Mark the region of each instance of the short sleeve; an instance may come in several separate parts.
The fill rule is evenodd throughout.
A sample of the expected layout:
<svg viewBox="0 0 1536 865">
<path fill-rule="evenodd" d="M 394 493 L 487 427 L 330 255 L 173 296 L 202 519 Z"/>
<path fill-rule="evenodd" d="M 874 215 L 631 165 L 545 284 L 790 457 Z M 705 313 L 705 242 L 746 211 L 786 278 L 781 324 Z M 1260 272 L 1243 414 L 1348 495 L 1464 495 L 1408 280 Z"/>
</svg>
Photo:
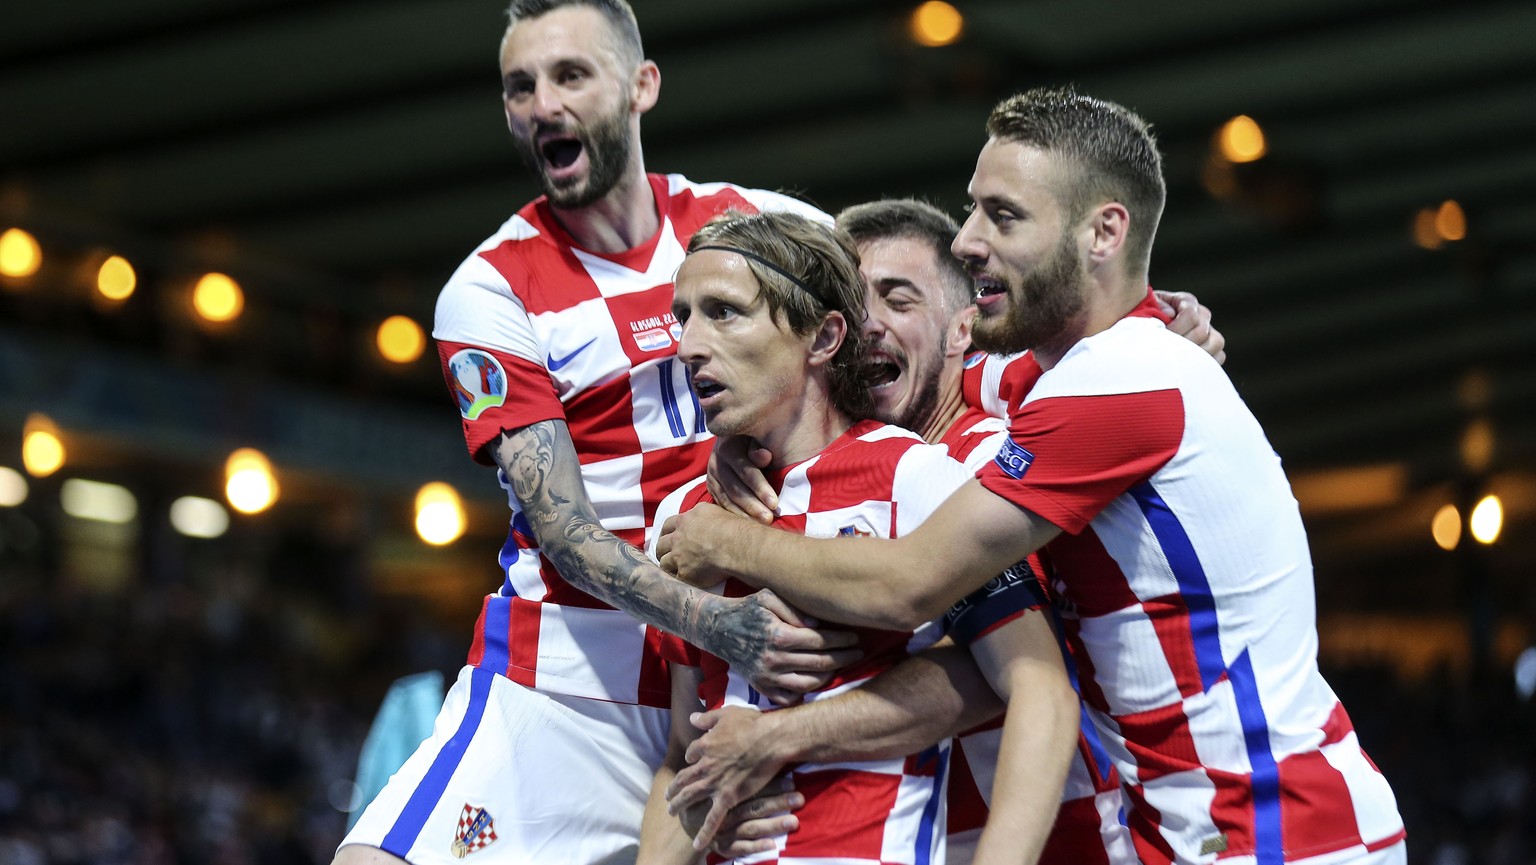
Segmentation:
<svg viewBox="0 0 1536 865">
<path fill-rule="evenodd" d="M 1148 478 L 1176 455 L 1184 433 L 1183 399 L 1177 388 L 1139 393 L 1050 397 L 1022 405 L 1011 418 L 1009 437 L 1002 442 L 996 457 L 977 474 L 983 486 L 994 493 L 1042 517 L 1071 535 L 1079 532 L 1112 500 Z"/>
</svg>

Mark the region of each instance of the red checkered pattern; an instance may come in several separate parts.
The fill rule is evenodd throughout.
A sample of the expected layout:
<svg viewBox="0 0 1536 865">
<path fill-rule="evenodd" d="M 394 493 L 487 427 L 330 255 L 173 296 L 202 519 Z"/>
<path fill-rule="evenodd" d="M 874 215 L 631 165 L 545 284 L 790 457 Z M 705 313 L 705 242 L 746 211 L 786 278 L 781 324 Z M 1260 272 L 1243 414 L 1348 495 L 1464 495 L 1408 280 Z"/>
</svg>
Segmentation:
<svg viewBox="0 0 1536 865">
<path fill-rule="evenodd" d="M 1146 863 L 1197 862 L 1243 857 L 1268 865 L 1339 851 L 1381 849 L 1404 835 L 1391 789 L 1361 750 L 1346 713 L 1317 670 L 1311 563 L 1299 512 L 1273 449 L 1217 364 L 1194 344 L 1166 332 L 1150 297 L 1136 313 L 1075 346 L 1014 409 L 1010 431 L 1015 459 L 986 467 L 979 476 L 990 490 L 1062 527 L 1064 533 L 1045 548 L 1054 597 L 1079 675 L 1081 693 L 1126 789 L 1129 825 L 1139 857 Z"/>
<path fill-rule="evenodd" d="M 480 462 L 491 463 L 484 447 L 506 430 L 553 418 L 566 422 L 580 459 L 585 487 L 604 528 L 639 546 L 663 496 L 704 471 L 710 437 L 675 352 L 679 329 L 670 312 L 673 278 L 694 230 L 724 210 L 790 209 L 828 222 L 821 212 L 779 194 L 721 184 L 698 185 L 678 176 L 649 175 L 663 224 L 649 241 L 618 255 L 579 250 L 557 223 L 543 198 L 520 210 L 458 268 L 439 297 L 434 333 L 450 384 L 447 360 L 466 349 L 494 357 L 506 374 L 506 400 L 462 421 L 468 451 Z M 538 549 L 509 489 L 514 518 L 499 560 L 505 579 L 500 590 L 486 599 L 469 660 L 531 687 L 563 694 L 662 707 L 669 703 L 665 666 L 655 652 L 660 635 L 565 582 Z"/>
<path fill-rule="evenodd" d="M 459 818 L 457 826 L 455 852 L 462 852 L 466 855 L 474 852 L 497 840 L 493 822 L 490 816 L 482 809 L 473 807 L 466 803 Z"/>
<path fill-rule="evenodd" d="M 796 812 L 801 828 L 779 840 L 777 850 L 743 861 L 762 862 L 916 863 L 929 861 L 942 850 L 944 817 L 943 795 L 949 747 L 947 742 L 915 756 L 899 759 L 832 764 L 804 764 L 795 769 L 794 787 L 806 796 L 806 805 Z M 872 421 L 859 422 L 813 458 L 779 472 L 770 479 L 779 493 L 780 515 L 773 524 L 785 530 L 827 539 L 850 534 L 895 537 L 911 531 L 972 474 L 941 447 L 927 445 L 910 432 Z M 855 686 L 937 639 L 938 627 L 931 623 L 915 633 L 856 628 L 865 657 L 808 699 L 820 699 Z M 767 711 L 775 708 L 719 660 L 693 650 L 690 662 L 703 667 L 706 676 L 700 695 L 709 706 L 744 705 Z M 669 498 L 661 507 L 661 518 L 707 499 L 707 490 L 700 484 Z M 737 595 L 749 590 L 732 580 L 724 590 Z"/>
<path fill-rule="evenodd" d="M 1011 409 L 1028 393 L 1043 372 L 1031 353 L 1027 352 L 1008 355 L 991 355 L 980 352 L 973 352 L 967 356 L 962 377 L 962 394 L 965 404 L 995 417 L 1008 418 Z"/>
<path fill-rule="evenodd" d="M 1123 799 L 1119 789 L 1119 777 L 1104 755 L 1095 756 L 1096 735 L 1085 716 L 1076 757 L 1069 768 L 1061 806 L 1040 860 L 1044 865 L 1070 865 L 1129 861 L 1132 851 L 1129 836 L 1119 817 Z M 952 865 L 967 865 L 989 814 L 990 797 L 1001 740 L 1002 717 L 955 737 L 949 782 L 947 860 Z M 991 463 L 1007 430 L 1007 423 L 979 408 L 969 407 L 952 424 L 941 439 L 953 457 L 961 460 L 974 472 Z M 994 373 L 986 378 L 994 388 L 1004 381 L 1014 401 L 1020 400 L 1041 372 L 1028 354 L 992 359 Z M 1030 556 L 1031 569 L 1037 576 L 1044 573 L 1042 562 Z M 987 365 L 978 362 L 970 368 L 979 371 Z"/>
</svg>

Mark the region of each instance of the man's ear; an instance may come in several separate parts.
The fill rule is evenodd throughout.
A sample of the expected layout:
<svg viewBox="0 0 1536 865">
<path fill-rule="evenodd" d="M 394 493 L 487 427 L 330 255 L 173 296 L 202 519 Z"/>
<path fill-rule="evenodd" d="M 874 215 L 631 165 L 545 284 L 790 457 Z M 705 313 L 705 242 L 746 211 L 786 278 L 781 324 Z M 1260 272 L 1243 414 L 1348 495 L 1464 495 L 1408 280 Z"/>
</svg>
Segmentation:
<svg viewBox="0 0 1536 865">
<path fill-rule="evenodd" d="M 632 80 L 631 101 L 631 110 L 638 114 L 644 114 L 653 108 L 659 99 L 660 77 L 659 67 L 652 60 L 643 60 L 636 69 Z"/>
<path fill-rule="evenodd" d="M 1117 202 L 1107 202 L 1094 209 L 1088 218 L 1085 228 L 1089 233 L 1087 252 L 1089 266 L 1102 265 L 1121 256 L 1127 244 L 1130 225 L 1130 215 L 1124 205 Z"/>
<path fill-rule="evenodd" d="M 840 312 L 830 312 L 821 322 L 812 342 L 807 362 L 813 366 L 829 362 L 837 353 L 847 336 L 847 322 Z"/>
<path fill-rule="evenodd" d="M 945 357 L 963 356 L 971 352 L 971 333 L 977 310 L 974 305 L 967 305 L 951 315 L 945 331 Z"/>
</svg>

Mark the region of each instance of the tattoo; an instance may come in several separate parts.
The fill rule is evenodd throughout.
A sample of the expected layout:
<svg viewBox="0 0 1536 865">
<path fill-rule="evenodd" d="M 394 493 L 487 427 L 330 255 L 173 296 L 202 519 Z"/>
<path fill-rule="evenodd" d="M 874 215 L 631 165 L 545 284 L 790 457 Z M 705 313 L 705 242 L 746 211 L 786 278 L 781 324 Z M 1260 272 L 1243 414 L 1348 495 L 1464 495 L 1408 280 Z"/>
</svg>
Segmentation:
<svg viewBox="0 0 1536 865">
<path fill-rule="evenodd" d="M 726 599 L 691 587 L 667 575 L 641 551 L 602 528 L 583 485 L 579 459 L 564 421 L 548 420 L 503 433 L 493 451 L 545 555 L 569 584 L 650 624 L 680 636 L 725 660 L 746 677 L 756 679 L 764 670 L 764 654 L 771 649 L 771 632 L 779 620 L 754 598 Z"/>
</svg>

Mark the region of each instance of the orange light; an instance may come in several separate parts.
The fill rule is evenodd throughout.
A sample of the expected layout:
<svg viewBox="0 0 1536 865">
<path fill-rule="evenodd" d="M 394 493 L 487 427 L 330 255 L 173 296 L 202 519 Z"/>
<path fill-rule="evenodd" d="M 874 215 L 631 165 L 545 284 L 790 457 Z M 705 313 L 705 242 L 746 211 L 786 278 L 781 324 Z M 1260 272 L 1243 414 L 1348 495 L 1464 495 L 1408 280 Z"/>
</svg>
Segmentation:
<svg viewBox="0 0 1536 865">
<path fill-rule="evenodd" d="M 1436 544 L 1442 549 L 1448 551 L 1454 550 L 1459 543 L 1461 534 L 1461 516 L 1458 509 L 1452 504 L 1445 504 L 1437 511 L 1432 520 L 1431 527 L 1432 536 Z"/>
<path fill-rule="evenodd" d="M 928 47 L 940 47 L 952 44 L 960 38 L 964 27 L 964 19 L 961 13 L 951 4 L 942 0 L 928 0 L 915 9 L 910 18 L 909 29 L 912 39 L 919 44 Z"/>
<path fill-rule="evenodd" d="M 42 261 L 42 252 L 39 244 L 31 234 L 19 228 L 10 228 L 0 235 L 0 275 L 18 279 L 32 276 L 40 269 Z"/>
<path fill-rule="evenodd" d="M 53 422 L 45 415 L 34 413 L 28 417 L 24 424 L 22 454 L 24 469 L 34 477 L 45 477 L 52 474 L 62 467 L 66 458 L 66 452 L 57 428 Z"/>
<path fill-rule="evenodd" d="M 232 452 L 226 463 L 226 498 L 234 509 L 246 514 L 254 514 L 264 511 L 276 501 L 279 493 L 279 487 L 268 460 L 261 452 L 251 448 L 243 448 Z"/>
<path fill-rule="evenodd" d="M 1444 242 L 1436 225 L 1436 211 L 1426 208 L 1418 211 L 1415 216 L 1412 227 L 1413 242 L 1422 249 L 1433 250 L 1440 248 Z"/>
<path fill-rule="evenodd" d="M 243 308 L 243 293 L 238 283 L 225 274 L 215 272 L 206 274 L 198 280 L 193 292 L 193 305 L 199 315 L 210 322 L 220 323 L 229 321 L 239 316 Z"/>
<path fill-rule="evenodd" d="M 1444 201 L 1435 213 L 1434 224 L 1437 234 L 1445 241 L 1459 241 L 1465 238 L 1467 230 L 1467 225 L 1465 213 L 1459 203 L 1453 200 Z"/>
<path fill-rule="evenodd" d="M 97 271 L 96 285 L 98 292 L 105 298 L 112 301 L 124 301 L 133 294 L 136 288 L 136 274 L 131 264 L 124 257 L 113 255 L 105 259 Z"/>
<path fill-rule="evenodd" d="M 1460 453 L 1464 467 L 1474 473 L 1483 473 L 1491 465 L 1495 448 L 1495 435 L 1492 425 L 1484 418 L 1477 418 L 1469 423 L 1460 441 Z"/>
<path fill-rule="evenodd" d="M 1218 134 L 1218 145 L 1221 155 L 1231 163 L 1246 163 L 1255 161 L 1263 157 L 1267 151 L 1266 141 L 1262 129 L 1256 121 L 1245 115 L 1238 115 L 1224 124 Z"/>
<path fill-rule="evenodd" d="M 421 327 L 411 318 L 401 315 L 396 315 L 389 318 L 380 324 L 376 336 L 376 345 L 381 355 L 390 362 L 401 364 L 413 362 L 422 355 L 425 345 L 425 335 Z"/>
</svg>

